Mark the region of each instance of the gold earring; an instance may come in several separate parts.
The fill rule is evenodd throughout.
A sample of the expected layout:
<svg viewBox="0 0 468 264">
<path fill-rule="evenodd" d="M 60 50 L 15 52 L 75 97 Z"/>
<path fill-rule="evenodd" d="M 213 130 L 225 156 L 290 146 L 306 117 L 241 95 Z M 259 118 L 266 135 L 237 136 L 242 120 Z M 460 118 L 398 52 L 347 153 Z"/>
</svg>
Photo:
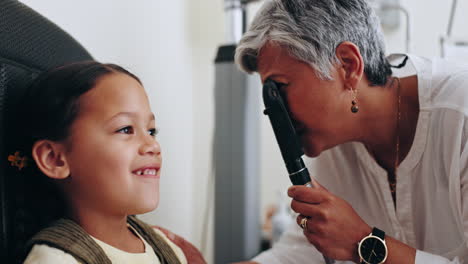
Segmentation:
<svg viewBox="0 0 468 264">
<path fill-rule="evenodd" d="M 350 90 L 353 94 L 353 98 L 351 104 L 352 104 L 351 108 L 351 112 L 353 113 L 357 113 L 359 110 L 359 108 L 357 104 L 357 98 L 356 100 L 357 94 L 357 90 L 358 89 L 354 90 L 350 87 Z"/>
</svg>

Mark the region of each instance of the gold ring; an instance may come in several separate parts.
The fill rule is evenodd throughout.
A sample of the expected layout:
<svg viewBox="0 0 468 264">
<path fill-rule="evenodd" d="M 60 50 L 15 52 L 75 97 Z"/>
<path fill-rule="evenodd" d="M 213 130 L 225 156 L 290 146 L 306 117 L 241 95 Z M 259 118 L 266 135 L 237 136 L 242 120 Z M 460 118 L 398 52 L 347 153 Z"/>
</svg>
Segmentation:
<svg viewBox="0 0 468 264">
<path fill-rule="evenodd" d="M 308 219 L 309 218 L 305 217 L 301 219 L 300 224 L 300 225 L 304 231 L 307 227 L 307 223 Z"/>
</svg>

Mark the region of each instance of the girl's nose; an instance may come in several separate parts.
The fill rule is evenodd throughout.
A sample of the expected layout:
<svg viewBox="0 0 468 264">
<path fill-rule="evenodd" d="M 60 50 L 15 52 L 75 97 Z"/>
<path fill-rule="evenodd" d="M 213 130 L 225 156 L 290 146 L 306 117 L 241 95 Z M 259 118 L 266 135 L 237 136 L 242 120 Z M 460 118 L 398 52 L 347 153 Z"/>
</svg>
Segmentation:
<svg viewBox="0 0 468 264">
<path fill-rule="evenodd" d="M 142 143 L 139 149 L 139 154 L 143 155 L 147 154 L 160 155 L 161 153 L 161 149 L 158 141 L 153 137 L 147 134 L 146 134 L 143 139 Z"/>
</svg>

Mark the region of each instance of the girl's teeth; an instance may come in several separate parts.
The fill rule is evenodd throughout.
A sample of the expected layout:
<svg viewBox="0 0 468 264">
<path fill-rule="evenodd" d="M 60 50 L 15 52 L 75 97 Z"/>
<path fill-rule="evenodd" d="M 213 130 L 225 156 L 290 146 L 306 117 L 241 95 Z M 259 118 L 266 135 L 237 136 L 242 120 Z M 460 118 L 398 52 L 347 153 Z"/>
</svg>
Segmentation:
<svg viewBox="0 0 468 264">
<path fill-rule="evenodd" d="M 153 169 L 147 169 L 146 171 L 145 169 L 145 174 L 154 175 L 156 174 L 156 171 Z"/>
<path fill-rule="evenodd" d="M 154 169 L 144 169 L 146 170 L 141 170 L 137 171 L 137 175 L 156 175 L 156 170 Z"/>
</svg>

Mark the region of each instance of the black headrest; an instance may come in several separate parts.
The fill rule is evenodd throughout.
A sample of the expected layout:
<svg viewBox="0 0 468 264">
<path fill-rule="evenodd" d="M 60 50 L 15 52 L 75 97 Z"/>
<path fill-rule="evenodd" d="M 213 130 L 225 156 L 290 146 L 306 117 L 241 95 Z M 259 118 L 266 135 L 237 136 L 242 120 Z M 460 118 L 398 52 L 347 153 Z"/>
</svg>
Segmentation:
<svg viewBox="0 0 468 264">
<path fill-rule="evenodd" d="M 2 263 L 17 263 L 26 241 L 35 231 L 35 217 L 27 205 L 31 192 L 28 196 L 24 193 L 31 188 L 23 188 L 28 184 L 16 167 L 11 167 L 8 157 L 14 149 L 12 143 L 15 135 L 10 133 L 9 120 L 15 118 L 15 109 L 19 108 L 18 101 L 32 80 L 42 71 L 71 62 L 87 60 L 92 60 L 91 55 L 75 40 L 56 25 L 30 8 L 15 0 L 0 0 L 0 251 L 0 258 Z"/>
</svg>

